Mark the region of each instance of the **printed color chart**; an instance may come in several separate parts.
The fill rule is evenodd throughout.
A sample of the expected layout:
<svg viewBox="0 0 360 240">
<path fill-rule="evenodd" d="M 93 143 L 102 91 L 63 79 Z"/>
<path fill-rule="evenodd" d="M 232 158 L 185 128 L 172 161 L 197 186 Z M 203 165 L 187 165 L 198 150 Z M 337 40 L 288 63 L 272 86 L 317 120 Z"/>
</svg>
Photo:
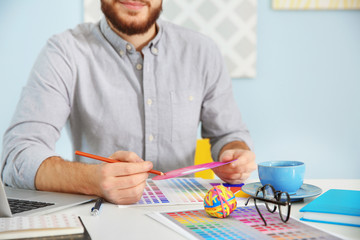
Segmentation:
<svg viewBox="0 0 360 240">
<path fill-rule="evenodd" d="M 139 206 L 159 204 L 169 205 L 174 204 L 203 203 L 203 199 L 208 190 L 212 187 L 208 182 L 200 178 L 173 178 L 171 179 L 155 181 L 148 179 L 146 185 L 142 198 L 139 202 L 135 204 L 129 206 Z"/>
<path fill-rule="evenodd" d="M 174 229 L 188 238 L 195 239 L 275 239 L 279 240 L 286 239 L 300 239 L 304 240 L 309 239 L 313 240 L 320 239 L 339 239 L 339 238 L 305 224 L 292 218 L 291 217 L 287 223 L 283 223 L 280 219 L 278 212 L 272 213 L 268 212 L 265 206 L 258 206 L 268 224 L 266 227 L 257 212 L 255 206 L 249 206 L 245 207 L 238 207 L 228 218 L 222 219 L 213 218 L 206 214 L 205 210 L 197 210 L 174 212 L 148 214 L 153 218 Z"/>
</svg>

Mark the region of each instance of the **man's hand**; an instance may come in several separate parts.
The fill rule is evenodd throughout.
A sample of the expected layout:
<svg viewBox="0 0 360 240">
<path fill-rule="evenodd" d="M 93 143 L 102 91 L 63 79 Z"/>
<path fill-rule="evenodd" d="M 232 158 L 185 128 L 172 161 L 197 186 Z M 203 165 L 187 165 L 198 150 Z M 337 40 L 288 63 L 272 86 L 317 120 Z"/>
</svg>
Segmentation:
<svg viewBox="0 0 360 240">
<path fill-rule="evenodd" d="M 59 157 L 51 157 L 43 161 L 38 170 L 35 179 L 35 185 L 37 190 L 77 193 L 92 195 L 97 195 L 102 197 L 108 201 L 117 204 L 129 204 L 139 202 L 146 184 L 146 180 L 148 176 L 148 171 L 153 168 L 152 162 L 144 161 L 133 152 L 119 151 L 109 157 L 120 161 L 117 163 L 89 164 L 77 162 L 72 162 L 66 161 Z"/>
<path fill-rule="evenodd" d="M 146 184 L 146 179 L 149 177 L 147 172 L 153 168 L 152 162 L 144 161 L 133 152 L 121 151 L 117 151 L 109 158 L 121 161 L 118 163 L 106 163 L 99 165 L 97 173 L 99 193 L 98 194 L 107 200 L 116 204 L 129 204 L 138 202 L 141 198 Z"/>
<path fill-rule="evenodd" d="M 232 163 L 215 168 L 213 170 L 218 177 L 224 181 L 231 184 L 239 184 L 244 182 L 257 167 L 255 160 L 255 155 L 252 151 L 248 150 L 238 149 L 229 149 L 224 151 L 220 154 L 219 161 L 222 162 L 227 162 L 236 159 L 238 160 L 233 162 Z"/>
</svg>

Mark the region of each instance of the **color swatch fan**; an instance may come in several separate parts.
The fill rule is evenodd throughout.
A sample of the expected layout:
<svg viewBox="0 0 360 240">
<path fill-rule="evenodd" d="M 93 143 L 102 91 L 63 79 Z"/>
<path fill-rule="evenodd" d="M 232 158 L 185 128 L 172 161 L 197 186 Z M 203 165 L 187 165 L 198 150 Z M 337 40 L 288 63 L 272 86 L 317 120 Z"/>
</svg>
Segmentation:
<svg viewBox="0 0 360 240">
<path fill-rule="evenodd" d="M 165 175 L 157 176 L 151 179 L 156 180 L 161 180 L 178 177 L 187 175 L 202 171 L 209 169 L 215 168 L 221 166 L 231 163 L 237 160 L 236 158 L 235 160 L 234 160 L 227 162 L 214 162 L 196 165 L 178 169 L 165 173 Z"/>
</svg>

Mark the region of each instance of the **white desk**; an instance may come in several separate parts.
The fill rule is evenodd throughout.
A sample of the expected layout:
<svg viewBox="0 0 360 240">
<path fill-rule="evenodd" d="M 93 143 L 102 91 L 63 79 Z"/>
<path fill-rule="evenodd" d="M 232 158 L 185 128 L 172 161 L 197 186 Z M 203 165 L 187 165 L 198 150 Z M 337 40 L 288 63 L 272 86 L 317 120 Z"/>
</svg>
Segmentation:
<svg viewBox="0 0 360 240">
<path fill-rule="evenodd" d="M 90 203 L 75 207 L 62 211 L 63 212 L 74 213 L 80 216 L 84 221 L 87 228 L 93 240 L 108 239 L 154 239 L 158 240 L 179 239 L 185 239 L 185 238 L 158 222 L 145 215 L 147 213 L 153 211 L 173 211 L 191 209 L 198 209 L 204 207 L 200 204 L 194 205 L 185 205 L 154 207 L 136 207 L 120 208 L 115 205 L 107 203 L 102 205 L 100 215 L 96 217 L 90 216 L 90 210 L 95 203 Z M 304 183 L 312 184 L 321 188 L 324 192 L 329 189 L 334 188 L 354 190 L 360 190 L 360 179 L 352 180 L 332 179 L 326 180 L 305 180 Z M 330 224 L 305 222 L 311 225 L 327 232 L 333 233 L 345 239 L 360 239 L 360 228 Z M 291 216 L 297 219 L 301 217 L 300 209 L 315 198 L 306 198 L 304 201 L 292 204 L 291 212 Z M 244 205 L 240 201 L 237 206 Z M 247 182 L 255 182 L 253 180 Z"/>
</svg>

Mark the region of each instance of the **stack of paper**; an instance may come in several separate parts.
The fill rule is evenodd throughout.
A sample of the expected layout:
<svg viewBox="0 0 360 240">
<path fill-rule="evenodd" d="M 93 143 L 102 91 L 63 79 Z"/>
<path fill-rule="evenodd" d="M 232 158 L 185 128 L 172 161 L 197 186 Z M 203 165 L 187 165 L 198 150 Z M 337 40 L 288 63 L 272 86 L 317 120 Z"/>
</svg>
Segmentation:
<svg viewBox="0 0 360 240">
<path fill-rule="evenodd" d="M 64 235 L 84 233 L 84 229 L 78 217 L 74 215 L 64 214 L 57 214 L 55 215 L 49 215 L 26 217 L 0 218 L 0 239 L 10 239 L 25 238 L 38 237 L 51 236 Z"/>
</svg>

